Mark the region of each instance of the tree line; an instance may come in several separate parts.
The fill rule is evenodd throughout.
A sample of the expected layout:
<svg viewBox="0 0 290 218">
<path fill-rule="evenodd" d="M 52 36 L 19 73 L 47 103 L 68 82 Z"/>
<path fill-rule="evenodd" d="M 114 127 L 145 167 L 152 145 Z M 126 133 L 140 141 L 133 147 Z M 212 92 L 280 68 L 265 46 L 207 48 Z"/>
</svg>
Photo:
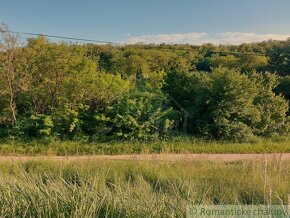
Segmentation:
<svg viewBox="0 0 290 218">
<path fill-rule="evenodd" d="M 200 46 L 186 45 L 145 45 L 141 44 L 121 46 L 65 43 L 50 42 L 46 37 L 30 38 L 24 45 L 20 45 L 17 35 L 2 30 L 0 50 L 0 137 L 39 138 L 52 136 L 67 139 L 86 138 L 90 140 L 108 139 L 149 140 L 180 134 L 196 135 L 214 139 L 239 141 L 257 136 L 270 136 L 276 134 L 284 134 L 289 132 L 290 66 L 290 40 L 282 41 L 271 41 L 234 46 L 205 44 Z"/>
</svg>

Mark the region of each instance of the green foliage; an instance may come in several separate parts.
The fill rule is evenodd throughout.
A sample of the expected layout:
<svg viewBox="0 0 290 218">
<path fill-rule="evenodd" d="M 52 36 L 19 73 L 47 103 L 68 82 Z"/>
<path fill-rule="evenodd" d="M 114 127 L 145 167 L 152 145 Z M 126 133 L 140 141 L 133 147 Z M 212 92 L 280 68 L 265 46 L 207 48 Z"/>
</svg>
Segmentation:
<svg viewBox="0 0 290 218">
<path fill-rule="evenodd" d="M 218 139 L 228 139 L 239 141 L 259 135 L 266 136 L 285 133 L 289 128 L 289 118 L 286 113 L 288 106 L 284 98 L 289 99 L 289 81 L 288 77 L 278 79 L 274 74 L 264 73 L 267 69 L 286 77 L 289 72 L 289 40 L 281 42 L 272 41 L 260 43 L 244 44 L 238 46 L 205 44 L 201 46 L 185 45 L 133 45 L 121 46 L 87 44 L 82 45 L 63 43 L 52 43 L 42 36 L 34 39 L 29 39 L 25 46 L 15 46 L 5 50 L 5 37 L 0 38 L 2 45 L 0 52 L 0 119 L 0 137 L 16 136 L 21 137 L 44 137 L 51 136 L 70 139 L 83 138 L 94 140 L 98 138 L 114 138 L 147 140 L 161 137 L 170 132 L 174 123 L 176 132 L 182 128 L 184 133 L 199 134 Z"/>
<path fill-rule="evenodd" d="M 276 133 L 281 133 L 286 131 L 288 124 L 286 118 L 286 112 L 288 109 L 287 102 L 280 96 L 276 96 L 272 90 L 275 86 L 276 82 L 275 76 L 268 74 L 259 74 L 255 73 L 250 76 L 238 73 L 237 71 L 220 68 L 209 75 L 207 80 L 198 82 L 195 90 L 196 98 L 193 104 L 194 108 L 193 113 L 194 114 L 193 125 L 196 131 L 201 134 L 220 139 L 235 140 L 244 140 L 249 139 L 254 135 L 268 135 Z"/>
<path fill-rule="evenodd" d="M 34 114 L 36 115 L 31 115 L 29 118 L 25 117 L 19 118 L 14 128 L 14 130 L 16 134 L 21 136 L 22 135 L 32 137 L 44 137 L 49 136 L 52 134 L 52 130 L 54 126 L 54 123 L 51 117 L 51 116 L 46 115 L 42 114 Z"/>
<path fill-rule="evenodd" d="M 230 68 L 238 68 L 240 65 L 240 60 L 239 58 L 234 56 L 235 55 L 229 55 L 227 56 L 213 56 L 211 59 L 212 66 L 215 68 L 223 67 Z"/>
<path fill-rule="evenodd" d="M 206 58 L 196 61 L 195 66 L 196 64 L 196 70 L 200 71 L 211 72 L 213 67 L 212 64 L 211 60 L 209 58 Z"/>
<path fill-rule="evenodd" d="M 99 73 L 95 79 L 94 86 L 93 90 L 91 90 L 91 98 L 94 102 L 96 104 L 102 107 L 110 105 L 121 97 L 128 92 L 129 92 L 132 87 L 132 85 L 130 81 L 122 79 L 120 75 L 116 75 L 107 73 Z"/>
<path fill-rule="evenodd" d="M 69 108 L 67 105 L 61 110 L 56 110 L 53 114 L 53 119 L 55 124 L 54 128 L 54 132 L 61 137 L 70 137 L 70 138 L 77 134 L 80 130 L 79 110 L 86 110 L 87 108 L 86 106 L 82 105 L 78 105 L 78 107 L 73 108 Z"/>
<path fill-rule="evenodd" d="M 286 40 L 288 41 L 280 42 L 276 42 L 269 50 L 268 48 L 267 55 L 268 55 L 270 59 L 269 66 L 270 70 L 271 70 L 278 73 L 278 74 L 282 76 L 286 76 L 290 74 L 290 39 Z"/>
<path fill-rule="evenodd" d="M 257 135 L 261 135 L 268 136 L 272 134 L 280 134 L 284 132 L 288 132 L 289 124 L 286 114 L 289 108 L 287 102 L 283 97 L 279 95 L 277 96 L 274 92 L 274 90 L 278 84 L 278 77 L 274 74 L 269 73 L 259 74 L 255 73 L 249 76 L 251 80 L 255 81 L 258 89 L 258 94 L 255 98 L 254 103 L 258 109 L 260 114 L 260 120 L 255 124 L 254 131 Z"/>
<path fill-rule="evenodd" d="M 195 86 L 195 82 L 191 76 L 187 73 L 180 72 L 176 71 L 170 71 L 167 75 L 165 79 L 165 83 L 163 87 L 163 89 L 169 96 L 175 100 L 184 107 L 186 107 L 190 105 L 194 99 L 195 98 L 194 93 Z"/>
<path fill-rule="evenodd" d="M 237 65 L 240 66 L 240 67 L 243 72 L 258 71 L 264 71 L 267 69 L 268 65 L 268 58 L 265 56 L 260 55 L 256 55 L 250 54 L 251 55 L 246 55 L 241 57 L 240 61 L 241 62 Z"/>
<path fill-rule="evenodd" d="M 279 82 L 278 86 L 274 89 L 277 94 L 280 94 L 285 97 L 284 98 L 288 100 L 289 105 L 289 109 L 290 109 L 290 75 L 285 77 L 279 78 Z M 290 112 L 290 110 L 288 110 L 288 116 Z"/>
<path fill-rule="evenodd" d="M 275 89 L 275 90 L 278 94 L 282 94 L 286 99 L 290 100 L 290 75 L 285 77 L 279 78 L 279 83 L 278 85 Z"/>
<path fill-rule="evenodd" d="M 96 116 L 97 120 L 104 122 L 111 127 L 110 133 L 119 138 L 128 139 L 136 139 L 147 140 L 161 136 L 169 132 L 172 127 L 173 122 L 171 117 L 172 111 L 171 109 L 166 107 L 166 97 L 160 94 L 145 92 L 134 91 L 126 95 L 119 101 L 112 106 L 107 109 L 105 116 Z"/>
<path fill-rule="evenodd" d="M 17 137 L 12 137 L 0 141 L 0 154 L 9 156 L 18 155 L 28 156 L 41 155 L 73 156 L 76 155 L 110 155 L 133 154 L 146 154 L 150 153 L 157 154 L 166 154 L 170 153 L 183 154 L 192 153 L 231 154 L 276 153 L 290 153 L 290 135 L 277 135 L 270 137 L 256 137 L 247 142 L 237 142 L 210 140 L 194 136 L 186 135 L 172 135 L 162 139 L 147 141 L 134 141 L 122 140 L 114 141 L 108 140 L 100 134 L 101 138 L 91 140 L 81 137 L 74 138 L 74 140 L 61 140 L 56 137 L 28 138 L 27 140 Z"/>
<path fill-rule="evenodd" d="M 199 133 L 208 135 L 216 138 L 225 139 L 239 140 L 246 137 L 247 138 L 253 134 L 251 130 L 251 124 L 257 120 L 258 120 L 258 112 L 253 103 L 254 97 L 258 91 L 257 90 L 254 83 L 245 75 L 240 74 L 233 70 L 229 70 L 222 68 L 216 70 L 205 80 L 200 82 L 197 86 L 195 91 L 197 96 L 194 105 L 194 126 Z"/>
</svg>

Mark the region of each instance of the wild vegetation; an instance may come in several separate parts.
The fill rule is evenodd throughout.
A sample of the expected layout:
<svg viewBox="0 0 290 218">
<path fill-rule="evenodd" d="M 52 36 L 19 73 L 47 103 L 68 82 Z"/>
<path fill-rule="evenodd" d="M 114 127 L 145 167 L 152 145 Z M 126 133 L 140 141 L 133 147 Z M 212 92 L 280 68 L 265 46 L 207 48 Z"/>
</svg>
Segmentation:
<svg viewBox="0 0 290 218">
<path fill-rule="evenodd" d="M 104 45 L 52 42 L 44 37 L 32 38 L 21 44 L 18 37 L 4 26 L 1 30 L 0 55 L 0 155 L 63 155 L 165 153 L 269 153 L 290 152 L 289 136 L 290 126 L 289 112 L 290 88 L 290 41 L 271 41 L 234 46 L 205 44 L 200 46 L 186 45 Z M 281 160 L 266 160 L 223 162 L 197 161 L 166 162 L 126 161 L 44 161 L 13 162 L 0 160 L 0 217 L 184 217 L 187 204 L 247 204 L 280 205 L 289 203 L 290 162 Z"/>
<path fill-rule="evenodd" d="M 184 134 L 218 140 L 243 141 L 252 140 L 256 137 L 267 137 L 289 133 L 290 41 L 270 41 L 252 44 L 243 44 L 238 46 L 205 44 L 201 46 L 183 45 L 128 45 L 124 46 L 60 43 L 51 42 L 42 36 L 29 39 L 26 44 L 19 46 L 17 35 L 5 31 L 3 26 L 2 31 L 0 61 L 0 138 L 37 139 L 53 137 L 62 140 L 84 140 L 91 142 L 106 140 L 129 140 L 150 141 L 156 139 L 163 139 L 173 135 Z"/>
<path fill-rule="evenodd" d="M 181 162 L 158 162 L 102 161 L 92 160 L 90 161 L 54 161 L 0 162 L 0 217 L 7 217 L 184 217 L 186 213 L 186 206 L 198 204 L 219 205 L 227 204 L 234 205 L 287 205 L 290 191 L 290 162 L 278 160 L 262 160 L 239 162 L 211 162 L 207 161 Z"/>
<path fill-rule="evenodd" d="M 56 138 L 37 139 L 29 139 L 25 140 L 21 139 L 6 139 L 0 142 L 0 155 L 22 155 L 26 156 L 45 155 L 71 156 L 74 155 L 110 155 L 133 154 L 164 154 L 205 153 L 220 154 L 241 153 L 245 154 L 254 153 L 290 153 L 290 138 L 286 136 L 277 136 L 269 138 L 257 138 L 254 140 L 246 142 L 234 142 L 224 141 L 208 140 L 203 138 L 187 137 L 180 137 L 174 136 L 170 138 L 154 140 L 149 142 L 137 141 L 97 141 L 87 142 L 87 140 L 60 140 Z"/>
</svg>

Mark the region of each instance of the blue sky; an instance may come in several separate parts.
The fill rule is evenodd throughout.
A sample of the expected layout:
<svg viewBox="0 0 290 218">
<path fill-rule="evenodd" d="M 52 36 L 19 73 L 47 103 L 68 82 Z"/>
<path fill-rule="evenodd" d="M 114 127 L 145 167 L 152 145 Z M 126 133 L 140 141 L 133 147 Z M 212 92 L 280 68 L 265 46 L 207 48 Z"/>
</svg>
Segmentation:
<svg viewBox="0 0 290 218">
<path fill-rule="evenodd" d="M 238 44 L 242 42 L 261 41 L 268 39 L 285 39 L 290 36 L 290 0 L 142 0 L 45 0 L 0 0 L 0 22 L 6 23 L 12 30 L 17 31 L 59 35 L 109 41 L 126 42 L 133 43 L 142 41 L 146 43 L 154 42 L 159 43 L 185 43 L 200 44 L 205 42 Z"/>
</svg>

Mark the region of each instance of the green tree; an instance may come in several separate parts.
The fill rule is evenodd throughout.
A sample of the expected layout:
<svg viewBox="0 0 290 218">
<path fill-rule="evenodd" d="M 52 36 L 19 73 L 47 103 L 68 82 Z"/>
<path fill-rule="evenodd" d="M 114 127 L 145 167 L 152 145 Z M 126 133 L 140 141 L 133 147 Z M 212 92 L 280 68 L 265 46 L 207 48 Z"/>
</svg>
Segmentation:
<svg viewBox="0 0 290 218">
<path fill-rule="evenodd" d="M 286 114 L 288 110 L 288 104 L 286 100 L 280 95 L 276 95 L 274 91 L 278 84 L 279 84 L 277 76 L 275 74 L 267 73 L 262 74 L 260 73 L 253 73 L 250 77 L 251 80 L 255 81 L 258 90 L 258 94 L 255 98 L 254 104 L 260 112 L 260 117 L 259 121 L 255 123 L 254 130 L 255 134 L 260 135 L 268 136 L 272 134 L 276 133 L 280 134 L 287 131 L 289 125 Z"/>
<path fill-rule="evenodd" d="M 242 74 L 234 70 L 222 68 L 214 70 L 207 79 L 198 84 L 195 91 L 196 99 L 194 102 L 194 108 L 193 112 L 194 116 L 194 125 L 195 129 L 198 133 L 220 139 L 241 140 L 250 138 L 254 135 L 268 135 L 285 131 L 287 126 L 286 113 L 288 109 L 286 101 L 280 96 L 276 96 L 273 91 L 276 83 L 275 77 L 271 74 L 259 74 L 255 73 L 250 76 Z"/>
<path fill-rule="evenodd" d="M 86 101 L 91 94 L 97 74 L 95 62 L 86 56 L 86 48 L 75 45 L 59 44 L 49 43 L 43 36 L 33 40 L 29 40 L 28 46 L 21 50 L 22 59 L 18 59 L 20 71 L 25 73 L 27 77 L 25 81 L 27 87 L 22 98 L 21 103 L 22 108 L 18 109 L 33 114 L 39 114 L 50 113 L 51 110 L 55 108 L 60 108 L 66 104 L 74 105 Z"/>
<path fill-rule="evenodd" d="M 240 59 L 240 68 L 241 68 L 243 72 L 258 71 L 264 71 L 267 69 L 268 65 L 268 58 L 265 56 L 260 55 L 256 54 L 244 54 L 246 55 L 242 55 L 242 56 Z"/>
<path fill-rule="evenodd" d="M 270 70 L 276 72 L 280 75 L 282 76 L 286 76 L 290 74 L 290 39 L 286 40 L 288 41 L 278 43 L 273 46 L 272 48 L 267 51 L 267 55 L 269 56 L 269 64 Z"/>
<path fill-rule="evenodd" d="M 277 94 L 280 94 L 285 97 L 284 98 L 288 100 L 289 106 L 290 109 L 290 75 L 285 77 L 279 78 L 279 82 L 278 86 L 274 89 Z M 288 109 L 288 116 L 290 112 Z"/>
<path fill-rule="evenodd" d="M 196 84 L 195 83 L 195 78 L 193 77 L 188 73 L 179 72 L 175 70 L 173 70 L 168 73 L 167 74 L 165 78 L 164 85 L 162 88 L 168 95 L 176 101 L 183 107 L 191 107 L 193 102 L 195 98 L 194 92 Z"/>
<path fill-rule="evenodd" d="M 230 68 L 239 68 L 240 66 L 240 60 L 239 58 L 234 56 L 235 55 L 229 55 L 227 56 L 213 56 L 211 59 L 212 66 L 215 68 L 223 67 Z"/>
<path fill-rule="evenodd" d="M 18 37 L 16 34 L 9 32 L 7 25 L 1 25 L 0 28 L 0 53 L 1 51 L 0 60 L 1 65 L 0 70 L 0 80 L 1 84 L 0 93 L 0 98 L 2 98 L 2 105 L 3 103 L 1 114 L 5 114 L 3 115 L 7 117 L 1 120 L 6 122 L 11 125 L 15 124 L 17 117 L 17 94 L 20 88 L 19 85 L 21 82 L 22 75 L 20 71 L 16 69 L 15 62 L 19 49 L 17 48 L 19 43 Z"/>
</svg>

